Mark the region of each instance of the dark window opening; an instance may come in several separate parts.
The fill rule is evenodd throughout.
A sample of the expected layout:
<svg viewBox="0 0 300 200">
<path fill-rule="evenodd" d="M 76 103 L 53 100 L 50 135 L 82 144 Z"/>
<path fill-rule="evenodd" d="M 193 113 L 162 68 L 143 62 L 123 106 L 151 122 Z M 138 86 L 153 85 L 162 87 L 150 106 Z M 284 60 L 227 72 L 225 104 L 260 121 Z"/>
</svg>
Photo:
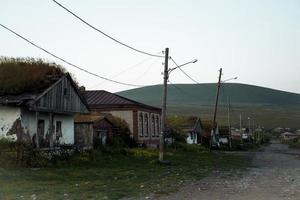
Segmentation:
<svg viewBox="0 0 300 200">
<path fill-rule="evenodd" d="M 56 121 L 56 138 L 58 141 L 61 136 L 62 138 L 62 122 L 60 121 Z"/>
</svg>

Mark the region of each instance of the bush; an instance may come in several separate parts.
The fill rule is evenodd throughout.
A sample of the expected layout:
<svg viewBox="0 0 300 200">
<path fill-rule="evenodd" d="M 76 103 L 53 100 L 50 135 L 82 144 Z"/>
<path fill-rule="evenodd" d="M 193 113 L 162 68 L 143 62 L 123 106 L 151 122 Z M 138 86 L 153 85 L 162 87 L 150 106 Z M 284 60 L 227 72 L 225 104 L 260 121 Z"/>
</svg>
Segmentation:
<svg viewBox="0 0 300 200">
<path fill-rule="evenodd" d="M 194 144 L 187 144 L 184 142 L 179 142 L 175 141 L 174 143 L 170 145 L 170 149 L 171 148 L 178 150 L 182 150 L 188 152 L 201 152 L 206 151 L 206 148 L 203 146 L 198 145 Z"/>
</svg>

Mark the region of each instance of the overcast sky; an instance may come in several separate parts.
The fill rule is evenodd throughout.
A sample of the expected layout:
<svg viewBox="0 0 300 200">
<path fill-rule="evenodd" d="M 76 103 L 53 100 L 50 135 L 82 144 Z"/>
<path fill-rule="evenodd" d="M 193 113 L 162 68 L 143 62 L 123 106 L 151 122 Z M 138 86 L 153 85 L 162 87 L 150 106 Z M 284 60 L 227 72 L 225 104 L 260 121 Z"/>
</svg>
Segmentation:
<svg viewBox="0 0 300 200">
<path fill-rule="evenodd" d="M 256 85 L 293 92 L 300 93 L 300 0 L 294 0 L 163 0 L 58 0 L 58 1 L 101 30 L 127 44 L 144 51 L 155 54 L 160 54 L 164 48 L 169 47 L 171 55 L 179 65 L 194 59 L 198 59 L 197 63 L 188 65 L 183 68 L 191 77 L 201 83 L 217 82 L 218 68 L 222 67 L 224 80 L 238 75 L 236 82 Z M 9 27 L 39 45 L 61 57 L 89 71 L 118 81 L 140 85 L 162 84 L 163 59 L 152 57 L 135 52 L 112 41 L 91 29 L 58 6 L 51 0 L 0 0 L 0 23 Z M 43 58 L 63 65 L 69 71 L 75 75 L 80 84 L 85 85 L 87 89 L 102 89 L 114 92 L 134 88 L 107 82 L 78 70 L 56 59 L 23 41 L 0 26 L 0 55 L 15 57 L 34 57 Z M 175 70 L 170 77 L 171 83 L 194 83 L 179 70 Z"/>
</svg>

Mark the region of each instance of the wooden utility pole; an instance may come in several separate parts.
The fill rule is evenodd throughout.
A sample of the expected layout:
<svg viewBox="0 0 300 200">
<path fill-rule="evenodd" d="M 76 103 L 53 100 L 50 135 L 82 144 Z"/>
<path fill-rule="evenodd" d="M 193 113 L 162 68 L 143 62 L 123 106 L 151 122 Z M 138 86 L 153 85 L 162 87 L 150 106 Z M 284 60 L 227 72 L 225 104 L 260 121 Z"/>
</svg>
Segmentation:
<svg viewBox="0 0 300 200">
<path fill-rule="evenodd" d="M 168 62 L 169 58 L 169 48 L 166 48 L 165 51 L 165 55 L 164 70 L 164 74 L 163 91 L 162 108 L 161 127 L 160 139 L 159 152 L 159 161 L 162 162 L 163 162 L 164 158 L 164 137 L 166 130 L 166 110 L 167 92 L 167 83 L 169 76 Z"/>
<path fill-rule="evenodd" d="M 210 141 L 210 149 L 211 151 L 212 144 L 212 140 L 215 136 L 216 128 L 217 128 L 216 119 L 217 109 L 218 105 L 219 93 L 221 84 L 222 68 L 220 68 L 219 73 L 219 77 L 217 87 L 217 91 L 215 105 L 214 113 L 213 124 L 213 130 L 211 134 Z"/>
<path fill-rule="evenodd" d="M 242 116 L 240 113 L 240 131 L 241 143 L 243 143 L 243 140 L 242 135 L 243 137 L 242 130 Z"/>
<path fill-rule="evenodd" d="M 231 128 L 230 113 L 230 99 L 228 95 L 227 99 L 228 105 L 228 122 L 229 136 L 229 147 L 231 150 L 232 146 L 232 141 Z"/>
</svg>

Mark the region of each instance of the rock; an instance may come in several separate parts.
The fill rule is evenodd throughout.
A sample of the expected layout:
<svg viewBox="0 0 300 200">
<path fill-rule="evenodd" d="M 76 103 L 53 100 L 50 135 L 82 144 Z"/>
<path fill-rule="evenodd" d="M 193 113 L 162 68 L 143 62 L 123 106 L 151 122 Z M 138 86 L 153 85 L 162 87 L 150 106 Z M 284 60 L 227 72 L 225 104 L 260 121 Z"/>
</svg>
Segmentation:
<svg viewBox="0 0 300 200">
<path fill-rule="evenodd" d="M 32 194 L 31 197 L 32 200 L 36 200 L 37 198 L 36 194 Z"/>
</svg>

